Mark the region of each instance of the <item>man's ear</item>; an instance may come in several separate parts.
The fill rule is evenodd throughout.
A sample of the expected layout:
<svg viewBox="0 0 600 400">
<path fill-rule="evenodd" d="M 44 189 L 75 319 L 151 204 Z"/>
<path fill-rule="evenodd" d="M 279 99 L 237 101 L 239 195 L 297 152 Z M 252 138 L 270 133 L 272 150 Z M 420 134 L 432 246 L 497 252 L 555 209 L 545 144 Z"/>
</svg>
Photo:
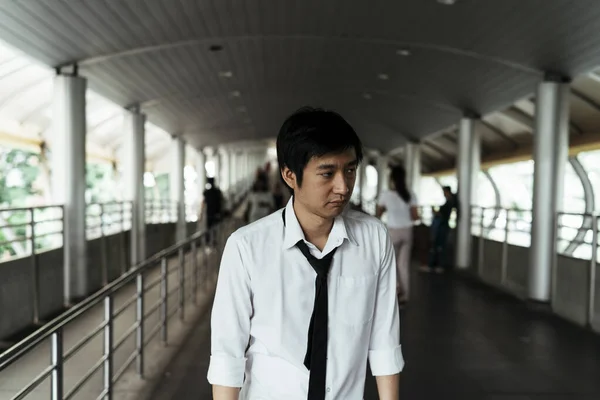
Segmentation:
<svg viewBox="0 0 600 400">
<path fill-rule="evenodd" d="M 295 190 L 297 186 L 295 173 L 291 171 L 288 167 L 283 167 L 281 170 L 281 175 L 283 179 L 289 187 Z"/>
</svg>

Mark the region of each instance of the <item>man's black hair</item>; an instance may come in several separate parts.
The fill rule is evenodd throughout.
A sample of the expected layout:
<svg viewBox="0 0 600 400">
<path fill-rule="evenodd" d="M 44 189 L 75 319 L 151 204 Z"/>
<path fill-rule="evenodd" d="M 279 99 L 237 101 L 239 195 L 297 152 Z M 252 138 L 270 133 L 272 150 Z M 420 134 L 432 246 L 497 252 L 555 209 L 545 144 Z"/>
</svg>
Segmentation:
<svg viewBox="0 0 600 400">
<path fill-rule="evenodd" d="M 277 156 L 280 169 L 287 167 L 295 174 L 298 186 L 302 185 L 304 168 L 313 157 L 320 157 L 330 153 L 340 153 L 351 148 L 355 148 L 357 162 L 361 163 L 363 156 L 363 150 L 361 141 L 352 126 L 340 115 L 333 111 L 309 107 L 303 107 L 287 118 L 279 131 L 277 139 Z"/>
</svg>

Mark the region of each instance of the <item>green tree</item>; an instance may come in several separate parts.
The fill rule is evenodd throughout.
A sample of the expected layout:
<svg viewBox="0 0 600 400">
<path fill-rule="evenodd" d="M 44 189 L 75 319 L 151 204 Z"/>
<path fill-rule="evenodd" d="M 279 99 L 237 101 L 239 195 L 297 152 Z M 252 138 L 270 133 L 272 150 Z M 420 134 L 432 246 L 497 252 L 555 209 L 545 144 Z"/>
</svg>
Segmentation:
<svg viewBox="0 0 600 400">
<path fill-rule="evenodd" d="M 13 149 L 0 146 L 0 209 L 8 209 L 12 207 L 25 207 L 30 197 L 39 194 L 34 184 L 39 174 L 39 155 L 34 153 L 18 149 Z M 0 216 L 0 228 L 9 225 L 19 225 L 18 227 L 0 229 L 0 258 L 7 254 L 11 256 L 19 254 L 24 247 L 24 242 L 4 243 L 10 240 L 23 240 L 26 236 L 26 227 L 20 225 L 26 223 L 29 217 L 26 211 L 1 211 Z"/>
</svg>

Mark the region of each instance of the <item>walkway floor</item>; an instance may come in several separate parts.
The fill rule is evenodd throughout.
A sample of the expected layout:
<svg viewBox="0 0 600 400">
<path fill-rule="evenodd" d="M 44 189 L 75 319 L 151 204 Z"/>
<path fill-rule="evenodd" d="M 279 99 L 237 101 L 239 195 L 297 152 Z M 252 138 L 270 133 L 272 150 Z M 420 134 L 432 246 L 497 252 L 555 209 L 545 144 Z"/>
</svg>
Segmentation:
<svg viewBox="0 0 600 400">
<path fill-rule="evenodd" d="M 402 313 L 402 343 L 407 364 L 401 378 L 401 399 L 522 400 L 600 400 L 600 337 L 556 317 L 529 310 L 525 304 L 481 285 L 449 276 L 415 274 L 412 278 L 412 301 Z M 155 392 L 154 399 L 212 399 L 206 377 L 209 358 L 209 321 L 207 316 L 195 329 L 169 367 L 169 371 Z M 377 399 L 375 382 L 368 371 L 365 400 Z"/>
</svg>

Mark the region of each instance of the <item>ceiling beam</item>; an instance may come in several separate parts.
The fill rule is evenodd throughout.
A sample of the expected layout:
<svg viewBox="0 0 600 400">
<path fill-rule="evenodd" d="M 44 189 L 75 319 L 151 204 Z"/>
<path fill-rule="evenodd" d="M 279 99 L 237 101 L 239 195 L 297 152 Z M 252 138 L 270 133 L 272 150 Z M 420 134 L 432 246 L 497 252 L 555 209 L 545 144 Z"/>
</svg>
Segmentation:
<svg viewBox="0 0 600 400">
<path fill-rule="evenodd" d="M 184 47 L 189 47 L 219 43 L 246 41 L 251 42 L 273 40 L 298 40 L 328 42 L 352 42 L 356 43 L 410 48 L 415 49 L 420 49 L 454 55 L 497 64 L 527 73 L 535 75 L 543 76 L 543 71 L 531 66 L 519 63 L 503 58 L 488 55 L 455 47 L 420 42 L 402 41 L 379 38 L 356 38 L 333 36 L 307 35 L 241 35 L 237 36 L 208 37 L 188 39 L 155 45 L 137 47 L 96 56 L 61 62 L 56 68 L 63 66 L 75 64 L 84 67 L 120 58 Z"/>
<path fill-rule="evenodd" d="M 429 141 L 423 141 L 422 144 L 432 149 L 437 153 L 441 155 L 445 158 L 449 160 L 453 160 L 455 159 L 455 155 L 450 153 L 444 149 L 437 145 Z"/>
<path fill-rule="evenodd" d="M 519 144 L 515 139 L 511 137 L 500 129 L 492 124 L 484 120 L 479 120 L 479 121 L 483 126 L 494 134 L 499 137 L 505 141 L 509 142 L 514 149 L 518 148 Z"/>
<path fill-rule="evenodd" d="M 578 89 L 571 88 L 571 94 L 576 98 L 585 103 L 589 106 L 597 111 L 600 111 L 600 105 L 595 101 L 583 93 L 577 90 Z"/>
<path fill-rule="evenodd" d="M 499 113 L 514 121 L 529 128 L 533 133 L 535 130 L 535 122 L 534 117 L 527 114 L 514 106 Z M 571 133 L 575 133 L 579 135 L 583 134 L 583 130 L 573 121 L 569 117 L 569 125 Z"/>
<path fill-rule="evenodd" d="M 527 128 L 533 132 L 535 129 L 535 122 L 533 118 L 519 109 L 513 106 L 503 111 L 500 111 L 499 113 L 509 119 L 521 125 L 522 126 Z"/>
</svg>

